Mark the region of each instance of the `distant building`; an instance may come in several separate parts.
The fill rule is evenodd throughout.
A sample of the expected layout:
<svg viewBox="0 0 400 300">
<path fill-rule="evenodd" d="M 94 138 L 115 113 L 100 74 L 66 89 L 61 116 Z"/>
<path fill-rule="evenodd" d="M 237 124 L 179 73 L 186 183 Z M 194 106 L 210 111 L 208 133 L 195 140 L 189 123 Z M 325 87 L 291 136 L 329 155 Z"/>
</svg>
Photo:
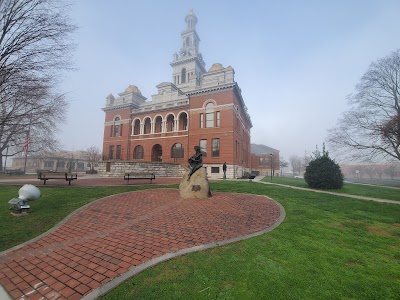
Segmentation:
<svg viewBox="0 0 400 300">
<path fill-rule="evenodd" d="M 60 151 L 60 152 L 48 154 L 49 155 L 33 156 L 28 156 L 26 162 L 26 173 L 35 173 L 39 170 L 48 170 L 62 172 L 83 172 L 87 171 L 91 169 L 91 163 L 85 157 L 84 152 L 80 151 Z M 13 157 L 12 162 L 11 169 L 15 170 L 19 169 L 23 171 L 25 167 L 25 157 Z"/>
<path fill-rule="evenodd" d="M 230 178 L 239 177 L 251 169 L 250 132 L 252 124 L 239 87 L 234 78 L 235 71 L 231 66 L 225 67 L 217 63 L 206 70 L 204 61 L 199 49 L 200 39 L 196 31 L 197 17 L 191 10 L 185 18 L 186 27 L 181 34 L 181 48 L 179 53 L 175 53 L 170 64 L 172 68 L 172 82 L 163 82 L 157 85 L 157 94 L 151 96 L 151 102 L 144 97 L 137 86 L 131 85 L 115 97 L 111 94 L 106 97 L 104 130 L 103 149 L 103 163 L 105 167 L 99 171 L 106 176 L 117 169 L 124 169 L 123 162 L 128 166 L 135 162 L 146 162 L 187 164 L 187 160 L 194 152 L 194 146 L 200 146 L 203 156 L 203 162 L 209 174 L 222 177 L 222 166 L 225 161 L 228 165 L 227 174 Z"/>
<path fill-rule="evenodd" d="M 251 144 L 251 165 L 252 171 L 258 171 L 260 175 L 266 176 L 270 176 L 272 171 L 272 176 L 281 176 L 280 171 L 280 161 L 279 150 L 260 144 Z"/>
</svg>

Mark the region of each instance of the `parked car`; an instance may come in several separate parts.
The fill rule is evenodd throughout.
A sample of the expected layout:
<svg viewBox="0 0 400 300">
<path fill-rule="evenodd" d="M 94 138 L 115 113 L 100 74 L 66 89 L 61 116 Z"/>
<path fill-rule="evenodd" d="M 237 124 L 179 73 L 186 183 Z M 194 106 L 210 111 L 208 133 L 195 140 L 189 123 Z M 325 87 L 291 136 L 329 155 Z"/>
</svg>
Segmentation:
<svg viewBox="0 0 400 300">
<path fill-rule="evenodd" d="M 304 179 L 304 176 L 300 175 L 295 175 L 294 178 L 299 178 Z"/>
</svg>

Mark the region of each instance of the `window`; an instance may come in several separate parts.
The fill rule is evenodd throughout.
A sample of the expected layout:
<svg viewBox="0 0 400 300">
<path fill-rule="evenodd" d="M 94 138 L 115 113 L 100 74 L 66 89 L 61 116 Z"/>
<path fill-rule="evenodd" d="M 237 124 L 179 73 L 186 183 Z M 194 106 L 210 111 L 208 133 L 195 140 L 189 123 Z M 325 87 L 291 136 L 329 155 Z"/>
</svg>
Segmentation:
<svg viewBox="0 0 400 300">
<path fill-rule="evenodd" d="M 116 150 L 116 158 L 117 160 L 121 159 L 121 145 L 117 145 Z"/>
<path fill-rule="evenodd" d="M 144 122 L 144 126 L 143 130 L 144 132 L 142 133 L 146 134 L 150 134 L 151 132 L 151 122 L 150 118 L 146 118 Z"/>
<path fill-rule="evenodd" d="M 200 145 L 200 150 L 205 158 L 207 155 L 207 141 L 206 139 L 202 139 L 201 141 L 200 139 L 199 147 Z"/>
<path fill-rule="evenodd" d="M 161 116 L 157 116 L 155 120 L 154 131 L 156 133 L 161 133 L 162 131 L 162 118 Z"/>
<path fill-rule="evenodd" d="M 181 113 L 179 116 L 179 129 L 177 130 L 187 130 L 187 114 L 185 113 Z"/>
<path fill-rule="evenodd" d="M 206 106 L 206 128 L 210 128 L 214 127 L 214 107 L 213 103 L 208 103 Z"/>
<path fill-rule="evenodd" d="M 134 121 L 133 130 L 133 135 L 139 135 L 140 133 L 140 121 L 141 120 L 137 119 Z"/>
<path fill-rule="evenodd" d="M 202 113 L 200 113 L 200 128 L 204 128 L 204 114 Z"/>
<path fill-rule="evenodd" d="M 134 159 L 143 159 L 143 153 L 144 155 L 143 147 L 140 145 L 139 145 L 134 148 L 133 160 Z"/>
<path fill-rule="evenodd" d="M 117 123 L 114 127 L 114 135 L 115 137 L 119 136 L 120 129 L 120 125 L 118 124 Z"/>
<path fill-rule="evenodd" d="M 114 125 L 113 129 L 112 134 L 114 137 L 117 137 L 122 135 L 122 124 L 120 123 L 121 121 L 120 117 L 115 117 L 114 121 Z"/>
<path fill-rule="evenodd" d="M 114 155 L 114 145 L 110 145 L 112 146 L 109 146 L 109 159 L 113 159 Z"/>
<path fill-rule="evenodd" d="M 186 81 L 186 68 L 183 68 L 181 71 L 181 83 L 185 83 Z"/>
<path fill-rule="evenodd" d="M 218 167 L 211 167 L 211 173 L 220 173 L 220 168 Z"/>
<path fill-rule="evenodd" d="M 263 164 L 263 159 L 261 156 L 259 159 L 259 166 L 262 166 Z"/>
<path fill-rule="evenodd" d="M 220 127 L 220 111 L 217 111 L 216 114 L 216 127 Z"/>
<path fill-rule="evenodd" d="M 220 139 L 218 138 L 214 139 L 212 139 L 212 157 L 219 157 L 220 153 Z"/>
<path fill-rule="evenodd" d="M 171 152 L 171 158 L 183 158 L 184 156 L 184 152 L 183 145 L 179 143 L 177 143 L 173 145 Z"/>
<path fill-rule="evenodd" d="M 167 132 L 171 132 L 175 130 L 175 120 L 174 115 L 170 115 L 172 114 L 168 115 L 168 116 L 166 120 Z"/>
</svg>

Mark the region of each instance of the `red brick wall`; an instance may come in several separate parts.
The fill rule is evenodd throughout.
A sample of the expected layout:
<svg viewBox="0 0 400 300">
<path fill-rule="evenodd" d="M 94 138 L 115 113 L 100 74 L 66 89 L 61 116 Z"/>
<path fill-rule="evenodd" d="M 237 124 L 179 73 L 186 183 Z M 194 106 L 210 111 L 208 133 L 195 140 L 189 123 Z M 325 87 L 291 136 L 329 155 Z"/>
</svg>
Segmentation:
<svg viewBox="0 0 400 300">
<path fill-rule="evenodd" d="M 107 159 L 110 145 L 114 145 L 114 160 L 117 145 L 121 145 L 123 151 L 121 160 L 132 160 L 134 147 L 140 144 L 144 149 L 144 161 L 152 161 L 152 150 L 155 144 L 161 145 L 163 151 L 162 156 L 162 162 L 169 162 L 186 163 L 188 158 L 194 154 L 194 146 L 199 145 L 200 139 L 207 139 L 207 156 L 202 160 L 206 164 L 222 164 L 226 162 L 230 165 L 242 165 L 247 168 L 250 168 L 250 125 L 243 114 L 242 109 L 233 89 L 223 91 L 197 95 L 190 97 L 190 114 L 189 107 L 152 112 L 130 115 L 130 109 L 118 110 L 106 112 L 105 121 L 110 123 L 105 126 L 104 131 L 103 158 Z M 144 122 L 145 117 L 149 117 L 153 120 L 155 116 L 159 115 L 163 116 L 163 120 L 171 111 L 177 117 L 182 110 L 188 113 L 189 129 L 185 131 L 171 132 L 131 136 L 131 124 L 134 119 L 138 118 Z M 220 127 L 204 128 L 200 128 L 200 113 L 203 113 L 204 121 L 204 127 L 206 123 L 204 105 L 207 100 L 212 100 L 215 104 L 214 112 L 219 111 L 220 113 Z M 117 137 L 110 136 L 111 130 L 111 123 L 118 114 L 121 118 L 123 123 L 121 136 Z M 178 142 L 182 144 L 184 148 L 184 159 L 179 159 L 171 158 L 171 150 L 173 145 Z M 212 157 L 212 139 L 220 138 L 220 153 L 219 157 Z M 236 153 L 236 142 L 238 142 L 238 150 Z M 216 122 L 216 114 L 214 113 L 214 122 Z M 233 104 L 237 107 L 237 112 Z M 236 117 L 241 114 L 241 118 Z M 222 104 L 227 106 L 220 107 Z M 126 124 L 124 121 L 129 120 Z"/>
</svg>

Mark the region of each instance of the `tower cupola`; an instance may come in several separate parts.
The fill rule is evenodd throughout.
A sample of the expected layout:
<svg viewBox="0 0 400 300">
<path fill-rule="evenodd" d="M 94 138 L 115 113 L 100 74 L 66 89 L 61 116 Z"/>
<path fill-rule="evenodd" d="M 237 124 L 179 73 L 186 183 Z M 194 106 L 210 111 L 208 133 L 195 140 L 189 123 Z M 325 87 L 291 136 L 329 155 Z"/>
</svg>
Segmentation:
<svg viewBox="0 0 400 300">
<path fill-rule="evenodd" d="M 200 39 L 196 31 L 196 27 L 198 20 L 192 9 L 188 13 L 185 18 L 186 27 L 181 34 L 181 47 L 179 52 L 173 54 L 173 61 L 170 63 L 173 68 L 173 78 L 172 82 L 183 91 L 195 88 L 201 84 L 202 74 L 206 72 L 205 67 L 205 63 L 199 50 Z"/>
<path fill-rule="evenodd" d="M 191 9 L 185 18 L 185 21 L 187 25 L 187 29 L 195 29 L 197 22 L 197 18 L 193 11 L 193 9 Z"/>
</svg>

